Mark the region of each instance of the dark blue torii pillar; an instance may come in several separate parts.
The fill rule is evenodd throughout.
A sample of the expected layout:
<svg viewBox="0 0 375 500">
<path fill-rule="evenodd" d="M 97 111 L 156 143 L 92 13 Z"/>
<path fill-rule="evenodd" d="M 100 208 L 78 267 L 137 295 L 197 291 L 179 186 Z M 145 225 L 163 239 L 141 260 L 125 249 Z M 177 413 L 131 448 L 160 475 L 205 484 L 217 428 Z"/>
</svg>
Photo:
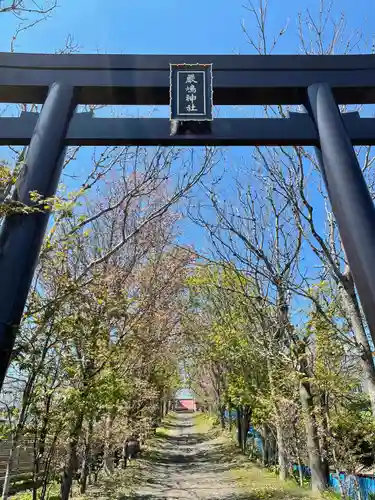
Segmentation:
<svg viewBox="0 0 375 500">
<path fill-rule="evenodd" d="M 49 218 L 49 212 L 44 210 L 27 215 L 23 214 L 11 215 L 5 217 L 0 235 L 0 389 L 3 383 L 10 360 L 15 338 L 22 316 Z M 48 95 L 43 106 L 28 149 L 23 167 L 12 199 L 28 206 L 33 206 L 30 196 L 30 191 L 37 191 L 44 199 L 55 195 L 64 162 L 65 138 L 75 107 L 74 90 L 72 86 L 55 82 L 50 88 Z"/>
<path fill-rule="evenodd" d="M 366 319 L 368 323 L 372 339 L 375 345 L 375 208 L 356 155 L 344 124 L 342 116 L 329 85 L 325 83 L 312 84 L 308 89 L 308 110 L 316 125 L 318 132 L 321 150 L 317 152 L 320 166 L 341 238 Z"/>
</svg>

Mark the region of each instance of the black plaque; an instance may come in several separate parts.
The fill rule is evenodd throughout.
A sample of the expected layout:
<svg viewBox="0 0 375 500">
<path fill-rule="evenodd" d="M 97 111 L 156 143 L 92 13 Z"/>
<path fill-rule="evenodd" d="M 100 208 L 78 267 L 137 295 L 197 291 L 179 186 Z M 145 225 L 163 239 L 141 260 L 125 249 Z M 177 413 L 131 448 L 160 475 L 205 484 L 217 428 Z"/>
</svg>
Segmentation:
<svg viewBox="0 0 375 500">
<path fill-rule="evenodd" d="M 213 118 L 212 111 L 213 105 L 212 68 L 212 64 L 170 64 L 170 98 L 171 120 L 186 121 L 211 121 Z"/>
</svg>

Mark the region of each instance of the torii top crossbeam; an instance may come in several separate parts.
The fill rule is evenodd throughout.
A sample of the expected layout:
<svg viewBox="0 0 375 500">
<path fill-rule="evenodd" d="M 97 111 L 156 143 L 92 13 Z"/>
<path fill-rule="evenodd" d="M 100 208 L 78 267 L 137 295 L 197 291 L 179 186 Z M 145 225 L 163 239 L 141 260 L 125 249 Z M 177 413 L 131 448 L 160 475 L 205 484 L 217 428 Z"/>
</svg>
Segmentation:
<svg viewBox="0 0 375 500">
<path fill-rule="evenodd" d="M 190 55 L 88 55 L 0 53 L 0 102 L 15 103 L 43 103 L 53 82 L 65 83 L 75 88 L 76 104 L 144 105 L 169 105 L 170 64 L 187 63 L 212 63 L 214 75 L 214 104 L 221 105 L 304 104 L 307 99 L 307 88 L 313 83 L 324 82 L 329 84 L 337 102 L 341 104 L 358 104 L 375 103 L 375 55 L 337 56 L 313 56 L 291 55 L 282 56 Z M 94 118 L 89 114 L 77 114 L 71 121 L 65 141 L 66 145 L 172 145 L 299 145 L 318 145 L 318 138 L 315 126 L 308 114 L 292 114 L 291 119 L 242 118 L 213 120 L 211 134 L 171 135 L 169 120 L 152 118 L 141 119 Z M 38 117 L 36 113 L 27 113 L 18 118 L 0 118 L 0 144 L 25 145 L 29 143 Z M 343 117 L 352 144 L 375 144 L 375 118 L 361 118 L 355 113 Z"/>
<path fill-rule="evenodd" d="M 330 85 L 338 104 L 356 104 L 375 103 L 375 55 L 332 56 L 278 55 L 266 56 L 214 55 L 108 55 L 0 53 L 0 102 L 43 103 L 51 83 L 58 82 L 68 83 L 77 88 L 77 99 L 79 104 L 92 104 L 165 105 L 169 103 L 169 65 L 181 63 L 212 63 L 214 74 L 214 100 L 217 105 L 284 104 L 302 104 L 305 100 L 307 86 L 324 81 Z"/>
</svg>

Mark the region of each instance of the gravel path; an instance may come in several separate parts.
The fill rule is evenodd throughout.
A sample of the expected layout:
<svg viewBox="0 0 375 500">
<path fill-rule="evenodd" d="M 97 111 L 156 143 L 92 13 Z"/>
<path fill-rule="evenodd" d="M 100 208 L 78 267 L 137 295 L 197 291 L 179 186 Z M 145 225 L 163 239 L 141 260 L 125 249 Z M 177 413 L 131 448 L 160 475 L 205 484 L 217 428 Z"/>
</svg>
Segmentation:
<svg viewBox="0 0 375 500">
<path fill-rule="evenodd" d="M 134 493 L 134 498 L 143 500 L 164 499 L 183 499 L 200 500 L 219 499 L 224 500 L 244 498 L 239 492 L 235 478 L 231 476 L 230 470 L 237 465 L 222 456 L 222 443 L 221 438 L 210 438 L 205 434 L 195 433 L 192 416 L 188 414 L 179 414 L 176 420 L 168 426 L 169 437 L 160 440 L 160 446 L 151 453 L 152 459 L 145 458 L 142 465 L 142 484 Z"/>
</svg>

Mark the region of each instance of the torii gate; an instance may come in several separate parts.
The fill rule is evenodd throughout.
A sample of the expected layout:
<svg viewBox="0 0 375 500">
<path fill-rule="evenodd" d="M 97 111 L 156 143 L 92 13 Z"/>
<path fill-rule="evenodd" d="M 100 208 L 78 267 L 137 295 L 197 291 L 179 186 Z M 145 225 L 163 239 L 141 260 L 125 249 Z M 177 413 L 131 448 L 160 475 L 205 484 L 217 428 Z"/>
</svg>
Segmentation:
<svg viewBox="0 0 375 500">
<path fill-rule="evenodd" d="M 352 145 L 375 145 L 375 118 L 360 118 L 358 113 L 340 114 L 337 104 L 375 104 L 375 55 L 339 56 L 240 56 L 58 55 L 0 53 L 0 103 L 43 103 L 41 113 L 23 113 L 17 118 L 0 118 L 0 145 L 29 145 L 22 174 L 14 195 L 18 201 L 30 205 L 29 192 L 36 191 L 46 198 L 55 194 L 62 167 L 66 145 L 217 145 L 295 145 L 316 146 L 324 179 L 361 302 L 373 339 L 375 334 L 375 209 Z M 214 101 L 216 105 L 303 104 L 309 113 L 290 113 L 289 118 L 219 119 L 213 121 L 209 129 L 191 126 L 190 133 L 172 133 L 169 119 L 143 118 L 94 118 L 91 113 L 73 114 L 77 104 L 132 105 L 169 105 L 170 64 L 193 63 L 212 64 L 214 77 Z M 47 225 L 49 212 L 26 215 L 13 215 L 5 218 L 0 233 L 0 388 L 4 379 Z"/>
</svg>

